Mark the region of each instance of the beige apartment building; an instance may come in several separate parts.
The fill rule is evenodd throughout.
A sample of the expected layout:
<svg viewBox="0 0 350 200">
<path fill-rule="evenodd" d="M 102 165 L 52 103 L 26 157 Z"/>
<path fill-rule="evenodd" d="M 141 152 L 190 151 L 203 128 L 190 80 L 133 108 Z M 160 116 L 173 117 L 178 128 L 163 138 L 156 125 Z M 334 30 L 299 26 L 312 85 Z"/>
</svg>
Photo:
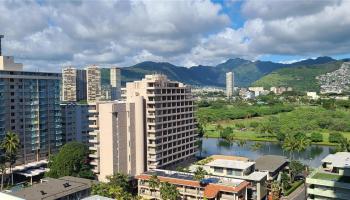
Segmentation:
<svg viewBox="0 0 350 200">
<path fill-rule="evenodd" d="M 77 69 L 72 67 L 62 68 L 62 101 L 74 102 L 82 100 L 86 100 L 86 72 L 85 70 Z"/>
<path fill-rule="evenodd" d="M 234 73 L 232 72 L 227 72 L 226 75 L 226 95 L 229 99 L 230 98 L 233 96 L 234 88 Z"/>
<path fill-rule="evenodd" d="M 120 99 L 121 95 L 121 76 L 120 69 L 116 67 L 106 68 L 101 68 L 95 65 L 86 68 L 87 84 L 87 101 L 92 102 L 98 101 L 115 100 Z"/>
<path fill-rule="evenodd" d="M 143 99 L 139 97 L 133 102 L 114 101 L 112 102 L 99 102 L 89 105 L 90 141 L 89 139 L 91 153 L 90 158 L 92 159 L 91 164 L 94 168 L 93 170 L 100 181 L 106 181 L 106 176 L 112 175 L 119 172 L 132 176 L 145 172 L 144 131 Z"/>
<path fill-rule="evenodd" d="M 192 157 L 196 154 L 197 150 L 196 140 L 198 136 L 194 114 L 194 104 L 190 87 L 178 82 L 169 80 L 165 75 L 156 74 L 152 75 L 147 75 L 142 80 L 126 83 L 125 98 L 127 102 L 133 102 L 138 98 L 142 97 L 145 101 L 144 107 L 145 117 L 145 134 L 147 169 L 152 169 L 169 167 Z M 138 109 L 137 114 L 140 112 Z"/>
<path fill-rule="evenodd" d="M 105 181 L 105 177 L 119 171 L 132 176 L 138 175 L 149 169 L 164 168 L 193 157 L 197 151 L 196 140 L 197 142 L 197 133 L 196 124 L 194 116 L 194 106 L 190 88 L 180 83 L 168 80 L 166 76 L 162 75 L 147 75 L 144 79 L 127 84 L 124 96 L 126 101 L 113 101 L 89 103 L 90 150 L 94 152 L 89 156 L 93 159 L 91 163 L 94 167 L 94 171 L 98 176 L 100 181 Z"/>
</svg>

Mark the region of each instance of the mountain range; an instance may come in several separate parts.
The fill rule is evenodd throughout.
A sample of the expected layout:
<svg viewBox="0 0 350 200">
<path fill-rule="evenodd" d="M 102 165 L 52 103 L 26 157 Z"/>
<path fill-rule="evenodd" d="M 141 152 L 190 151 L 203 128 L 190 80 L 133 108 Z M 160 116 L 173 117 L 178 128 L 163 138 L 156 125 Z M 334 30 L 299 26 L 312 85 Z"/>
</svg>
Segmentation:
<svg viewBox="0 0 350 200">
<path fill-rule="evenodd" d="M 235 86 L 242 87 L 252 86 L 250 85 L 267 87 L 274 86 L 290 86 L 295 87 L 300 90 L 319 90 L 315 77 L 324 73 L 330 72 L 338 69 L 344 60 L 336 60 L 330 57 L 319 57 L 315 59 L 309 59 L 297 62 L 287 64 L 271 62 L 272 61 L 252 61 L 239 58 L 230 59 L 215 66 L 202 66 L 202 65 L 190 67 L 177 66 L 166 62 L 154 62 L 150 61 L 142 62 L 132 66 L 121 68 L 122 84 L 126 82 L 142 79 L 145 74 L 160 73 L 167 75 L 171 79 L 195 86 L 204 86 L 225 87 L 225 72 L 233 71 L 235 75 Z"/>
</svg>

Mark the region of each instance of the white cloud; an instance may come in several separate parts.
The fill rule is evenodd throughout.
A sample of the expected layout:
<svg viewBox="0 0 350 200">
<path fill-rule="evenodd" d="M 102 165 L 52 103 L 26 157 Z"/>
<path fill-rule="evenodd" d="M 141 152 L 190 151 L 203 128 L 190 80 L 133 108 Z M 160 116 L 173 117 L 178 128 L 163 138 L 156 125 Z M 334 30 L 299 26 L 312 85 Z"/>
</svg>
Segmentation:
<svg viewBox="0 0 350 200">
<path fill-rule="evenodd" d="M 246 18 L 244 24 L 241 28 L 235 29 L 230 26 L 236 19 L 230 19 L 220 4 L 205 0 L 155 1 L 144 0 L 140 1 L 114 0 L 88 1 L 19 1 L 2 0 L 0 4 L 0 33 L 5 34 L 4 47 L 5 54 L 14 55 L 26 64 L 27 68 L 34 69 L 39 66 L 43 70 L 57 70 L 63 65 L 74 65 L 101 64 L 126 66 L 148 60 L 171 62 L 175 64 L 189 66 L 201 64 L 206 65 L 213 65 L 234 57 L 256 59 L 263 55 L 269 54 L 305 56 L 347 54 L 350 50 L 350 16 L 349 12 L 350 1 L 345 0 L 299 1 L 285 0 L 281 1 L 273 0 L 268 1 L 252 0 L 244 1 L 241 8 L 242 15 Z M 226 9 L 236 5 L 236 0 L 226 4 Z"/>
<path fill-rule="evenodd" d="M 218 31 L 230 24 L 230 18 L 221 12 L 221 5 L 212 3 L 208 0 L 174 1 L 121 1 L 104 0 L 100 1 L 42 1 L 38 2 L 34 1 L 0 1 L 0 27 L 0 31 L 6 35 L 4 42 L 4 53 L 15 55 L 22 61 L 31 65 L 35 63 L 39 64 L 59 60 L 64 63 L 81 65 L 95 63 L 114 64 L 135 63 L 144 59 L 176 59 L 175 57 L 186 53 L 205 35 L 214 31 Z"/>
</svg>

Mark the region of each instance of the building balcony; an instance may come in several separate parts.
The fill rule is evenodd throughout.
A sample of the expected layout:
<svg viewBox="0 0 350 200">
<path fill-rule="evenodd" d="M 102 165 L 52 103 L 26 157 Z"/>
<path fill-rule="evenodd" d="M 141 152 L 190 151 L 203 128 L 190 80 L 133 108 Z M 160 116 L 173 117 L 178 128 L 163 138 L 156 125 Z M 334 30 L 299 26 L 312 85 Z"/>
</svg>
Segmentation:
<svg viewBox="0 0 350 200">
<path fill-rule="evenodd" d="M 99 160 L 92 160 L 91 162 L 90 160 L 90 165 L 95 166 L 99 166 L 98 161 Z"/>
<path fill-rule="evenodd" d="M 89 139 L 88 142 L 92 144 L 97 144 L 98 143 L 97 139 Z"/>
<path fill-rule="evenodd" d="M 94 146 L 89 146 L 89 150 L 96 151 L 98 150 L 98 146 L 96 145 L 92 145 Z"/>
</svg>

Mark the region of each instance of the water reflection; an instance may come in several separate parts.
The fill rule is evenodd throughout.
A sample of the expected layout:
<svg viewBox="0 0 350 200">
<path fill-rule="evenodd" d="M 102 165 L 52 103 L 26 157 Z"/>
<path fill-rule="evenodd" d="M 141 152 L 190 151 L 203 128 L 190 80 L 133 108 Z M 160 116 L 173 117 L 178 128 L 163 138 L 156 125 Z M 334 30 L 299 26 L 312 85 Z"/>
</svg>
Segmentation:
<svg viewBox="0 0 350 200">
<path fill-rule="evenodd" d="M 242 156 L 247 157 L 254 160 L 263 155 L 271 154 L 274 155 L 281 155 L 289 157 L 289 152 L 284 152 L 280 144 L 276 143 L 266 142 L 259 142 L 259 148 L 257 148 L 257 142 L 248 141 L 244 143 L 238 142 L 230 142 L 222 139 L 208 138 L 203 138 L 202 145 L 202 156 L 209 156 L 215 154 L 231 155 Z M 294 159 L 299 160 L 305 164 L 309 165 L 312 167 L 317 167 L 321 164 L 321 160 L 335 149 L 334 147 L 314 145 L 310 145 L 304 152 L 294 153 Z"/>
</svg>

